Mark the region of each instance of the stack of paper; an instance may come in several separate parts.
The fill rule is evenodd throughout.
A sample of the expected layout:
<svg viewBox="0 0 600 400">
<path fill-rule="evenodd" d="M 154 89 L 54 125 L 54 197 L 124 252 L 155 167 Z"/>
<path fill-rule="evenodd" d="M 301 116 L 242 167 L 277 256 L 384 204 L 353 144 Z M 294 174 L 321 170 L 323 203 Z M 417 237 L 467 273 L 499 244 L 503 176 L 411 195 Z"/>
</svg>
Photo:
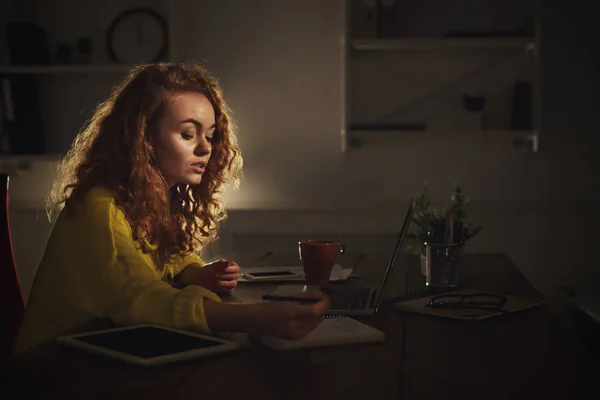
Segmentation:
<svg viewBox="0 0 600 400">
<path fill-rule="evenodd" d="M 383 332 L 351 318 L 347 317 L 325 318 L 321 324 L 305 337 L 299 340 L 289 340 L 266 336 L 262 336 L 258 339 L 266 345 L 274 349 L 281 350 L 341 345 L 358 343 L 381 342 L 385 341 L 385 336 Z"/>
<path fill-rule="evenodd" d="M 303 266 L 268 266 L 266 267 L 248 267 L 242 268 L 242 273 L 257 273 L 277 271 L 288 271 L 298 275 L 299 276 L 291 278 L 283 277 L 268 280 L 272 282 L 277 281 L 305 281 Z M 341 281 L 349 278 L 359 276 L 353 273 L 355 268 L 351 267 L 343 267 L 338 264 L 334 264 L 330 277 L 330 281 Z M 238 280 L 241 282 L 264 282 L 264 280 L 248 280 L 243 276 Z"/>
</svg>

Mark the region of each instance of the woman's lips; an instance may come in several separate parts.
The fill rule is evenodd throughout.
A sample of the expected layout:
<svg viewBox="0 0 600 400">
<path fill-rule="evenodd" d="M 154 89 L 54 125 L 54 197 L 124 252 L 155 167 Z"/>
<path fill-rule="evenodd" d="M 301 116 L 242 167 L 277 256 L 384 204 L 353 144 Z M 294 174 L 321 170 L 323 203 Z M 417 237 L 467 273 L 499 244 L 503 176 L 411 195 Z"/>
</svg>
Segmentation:
<svg viewBox="0 0 600 400">
<path fill-rule="evenodd" d="M 192 164 L 191 167 L 193 169 L 195 173 L 201 174 L 205 172 L 205 168 L 206 164 L 202 162 L 200 163 Z"/>
</svg>

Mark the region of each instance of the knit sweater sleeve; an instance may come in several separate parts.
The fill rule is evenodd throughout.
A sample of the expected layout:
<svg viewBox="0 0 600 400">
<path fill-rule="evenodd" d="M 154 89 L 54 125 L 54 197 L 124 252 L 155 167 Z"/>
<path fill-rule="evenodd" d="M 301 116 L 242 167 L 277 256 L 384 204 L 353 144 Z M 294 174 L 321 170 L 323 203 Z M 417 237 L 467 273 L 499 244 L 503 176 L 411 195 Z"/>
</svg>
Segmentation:
<svg viewBox="0 0 600 400">
<path fill-rule="evenodd" d="M 172 278 L 180 273 L 188 266 L 193 264 L 194 265 L 204 267 L 205 263 L 200 257 L 200 256 L 195 253 L 191 253 L 183 257 L 176 257 L 174 261 L 170 265 L 172 272 Z"/>
<path fill-rule="evenodd" d="M 96 237 L 94 249 L 89 260 L 91 270 L 95 270 L 94 279 L 98 279 L 97 286 L 102 289 L 96 291 L 100 305 L 104 311 L 115 323 L 123 325 L 150 323 L 170 327 L 210 332 L 204 313 L 204 300 L 209 299 L 215 301 L 221 301 L 217 295 L 204 288 L 194 285 L 181 289 L 174 288 L 167 282 L 161 279 L 161 275 L 156 269 L 151 257 L 138 247 L 133 239 L 131 228 L 122 212 L 111 202 L 103 202 L 96 205 L 91 221 Z"/>
</svg>

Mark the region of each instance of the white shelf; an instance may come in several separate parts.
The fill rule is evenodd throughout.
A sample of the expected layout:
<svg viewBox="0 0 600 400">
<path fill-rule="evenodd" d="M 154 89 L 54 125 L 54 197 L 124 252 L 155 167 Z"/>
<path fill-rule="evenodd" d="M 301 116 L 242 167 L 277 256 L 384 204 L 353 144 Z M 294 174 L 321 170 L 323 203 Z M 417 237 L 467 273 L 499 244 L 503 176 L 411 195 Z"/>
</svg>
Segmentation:
<svg viewBox="0 0 600 400">
<path fill-rule="evenodd" d="M 503 137 L 514 139 L 524 138 L 535 135 L 535 131 L 525 130 L 512 130 L 508 129 L 504 130 L 496 129 L 470 130 L 465 129 L 461 130 L 454 129 L 448 130 L 406 130 L 384 129 L 352 129 L 348 131 L 348 139 L 356 146 L 365 141 L 377 141 L 381 140 L 386 141 L 398 138 L 439 137 L 444 137 L 478 138 Z"/>
<path fill-rule="evenodd" d="M 465 143 L 469 141 L 481 141 L 493 143 L 499 146 L 505 145 L 515 147 L 530 147 L 533 153 L 538 153 L 539 149 L 539 132 L 534 130 L 489 129 L 471 130 L 466 129 L 462 130 L 453 129 L 449 130 L 395 130 L 391 129 L 371 130 L 354 129 L 348 131 L 348 141 L 349 147 L 358 148 L 365 142 L 380 142 L 387 143 L 394 140 L 401 140 L 405 142 L 412 142 L 428 138 L 428 140 L 435 138 L 439 140 L 452 140 L 456 139 L 461 140 Z"/>
<path fill-rule="evenodd" d="M 358 51 L 422 51 L 445 50 L 468 50 L 499 49 L 529 50 L 534 48 L 535 38 L 435 38 L 430 39 L 353 39 L 350 43 L 353 50 Z"/>
<path fill-rule="evenodd" d="M 42 66 L 4 66 L 0 67 L 0 74 L 42 74 L 46 75 L 65 74 L 119 74 L 128 72 L 132 66 L 128 65 L 44 65 Z"/>
<path fill-rule="evenodd" d="M 0 153 L 0 164 L 16 164 L 24 162 L 54 161 L 57 161 L 64 157 L 64 154 L 53 153 L 35 154 L 6 154 Z"/>
</svg>

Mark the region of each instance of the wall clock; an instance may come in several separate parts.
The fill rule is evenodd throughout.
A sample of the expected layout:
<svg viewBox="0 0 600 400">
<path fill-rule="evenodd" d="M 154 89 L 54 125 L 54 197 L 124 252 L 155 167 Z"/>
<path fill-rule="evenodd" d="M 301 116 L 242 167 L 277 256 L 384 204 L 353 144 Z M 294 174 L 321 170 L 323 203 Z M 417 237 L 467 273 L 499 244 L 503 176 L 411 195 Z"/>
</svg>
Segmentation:
<svg viewBox="0 0 600 400">
<path fill-rule="evenodd" d="M 118 15 L 111 24 L 107 32 L 107 46 L 109 55 L 113 61 L 123 64 L 134 64 L 146 62 L 154 62 L 164 60 L 167 52 L 168 38 L 167 25 L 164 19 L 157 13 L 153 10 L 148 8 L 132 8 Z"/>
</svg>

